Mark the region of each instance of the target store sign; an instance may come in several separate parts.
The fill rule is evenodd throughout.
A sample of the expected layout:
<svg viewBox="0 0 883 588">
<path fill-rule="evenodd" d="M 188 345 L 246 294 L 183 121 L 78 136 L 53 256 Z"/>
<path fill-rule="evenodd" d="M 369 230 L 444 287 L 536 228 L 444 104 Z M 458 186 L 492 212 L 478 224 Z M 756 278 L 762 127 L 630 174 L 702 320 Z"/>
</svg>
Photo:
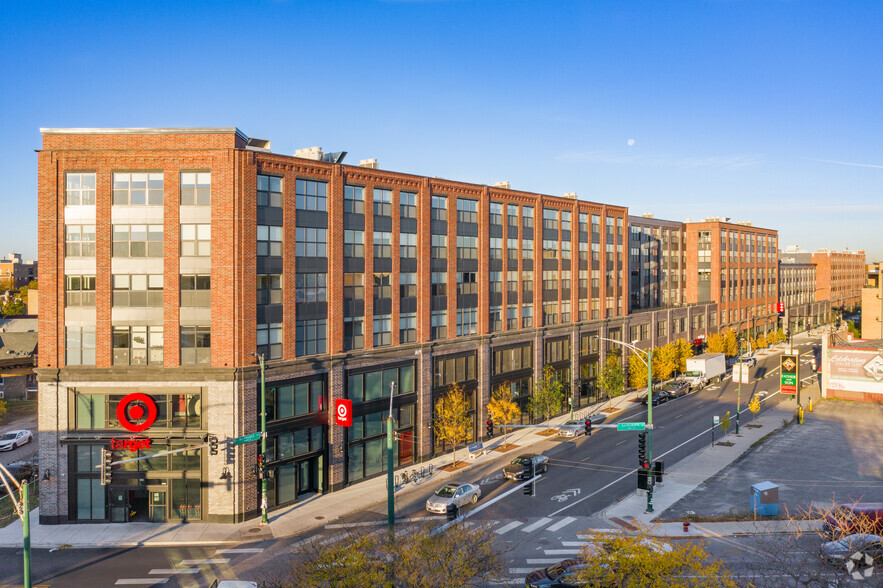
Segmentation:
<svg viewBox="0 0 883 588">
<path fill-rule="evenodd" d="M 149 395 L 142 393 L 133 393 L 125 396 L 120 402 L 117 407 L 116 414 L 118 421 L 122 427 L 132 432 L 141 432 L 147 429 L 156 421 L 157 415 L 157 407 L 155 402 Z"/>
<path fill-rule="evenodd" d="M 335 402 L 335 414 L 336 416 L 335 421 L 337 425 L 348 427 L 352 426 L 352 401 L 348 399 L 337 399 Z"/>
</svg>

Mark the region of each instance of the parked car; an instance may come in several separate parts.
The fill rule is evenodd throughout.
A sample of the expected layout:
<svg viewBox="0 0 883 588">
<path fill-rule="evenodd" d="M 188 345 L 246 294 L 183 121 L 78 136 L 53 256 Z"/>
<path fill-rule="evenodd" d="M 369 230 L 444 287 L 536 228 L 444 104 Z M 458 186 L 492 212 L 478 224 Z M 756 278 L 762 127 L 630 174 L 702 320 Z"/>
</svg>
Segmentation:
<svg viewBox="0 0 883 588">
<path fill-rule="evenodd" d="M 849 504 L 842 504 L 827 514 L 823 529 L 824 534 L 828 539 L 837 540 L 844 536 L 859 533 L 873 533 L 883 535 L 883 503 L 853 503 Z"/>
<path fill-rule="evenodd" d="M 526 479 L 524 473 L 526 468 L 533 462 L 535 472 L 539 473 L 548 471 L 548 457 L 544 455 L 530 454 L 522 454 L 514 459 L 511 463 L 505 466 L 503 470 L 504 475 L 507 479 L 516 480 Z"/>
<path fill-rule="evenodd" d="M 0 438 L 0 451 L 6 451 L 13 450 L 23 445 L 32 441 L 33 436 L 30 430 L 17 430 L 8 432 L 1 437 Z"/>
<path fill-rule="evenodd" d="M 653 393 L 653 398 L 652 402 L 653 406 L 656 406 L 663 403 L 667 402 L 670 398 L 667 392 L 661 390 Z M 641 400 L 641 403 L 645 405 L 647 404 L 647 395 L 644 395 Z"/>
<path fill-rule="evenodd" d="M 558 434 L 559 436 L 568 437 L 576 437 L 585 433 L 585 423 L 586 419 L 578 419 L 574 420 L 568 420 L 557 428 Z M 588 419 L 593 425 L 602 423 L 606 420 L 607 415 L 603 413 L 598 413 L 589 415 Z"/>
<path fill-rule="evenodd" d="M 583 569 L 585 564 L 579 559 L 567 559 L 554 564 L 546 568 L 533 571 L 526 575 L 525 580 L 526 587 L 531 588 L 547 587 L 576 588 L 581 587 L 585 584 L 579 580 L 578 576 L 579 572 Z"/>
<path fill-rule="evenodd" d="M 820 547 L 820 554 L 823 559 L 832 562 L 837 563 L 849 558 L 856 553 L 860 553 L 864 555 L 868 555 L 877 560 L 883 559 L 883 536 L 862 533 L 849 535 L 842 538 L 840 540 L 823 543 Z"/>
<path fill-rule="evenodd" d="M 463 506 L 468 503 L 475 503 L 481 497 L 481 489 L 478 484 L 462 483 L 450 483 L 443 486 L 434 493 L 426 502 L 426 510 L 433 513 L 443 514 L 447 512 L 448 506 L 452 504 L 456 504 L 458 508 Z"/>
<path fill-rule="evenodd" d="M 689 391 L 689 386 L 687 382 L 683 380 L 677 380 L 671 381 L 663 385 L 660 391 L 667 393 L 670 399 L 680 397 L 686 395 Z"/>
<path fill-rule="evenodd" d="M 744 356 L 740 358 L 734 363 L 739 364 L 746 365 L 750 368 L 756 367 L 757 363 L 757 359 L 753 356 Z"/>
</svg>

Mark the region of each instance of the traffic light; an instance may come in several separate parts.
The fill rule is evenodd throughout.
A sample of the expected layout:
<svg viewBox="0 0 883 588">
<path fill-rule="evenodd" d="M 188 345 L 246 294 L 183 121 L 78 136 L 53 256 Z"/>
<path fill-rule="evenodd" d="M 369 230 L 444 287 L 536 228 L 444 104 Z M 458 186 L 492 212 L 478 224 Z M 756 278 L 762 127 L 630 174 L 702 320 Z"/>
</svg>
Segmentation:
<svg viewBox="0 0 883 588">
<path fill-rule="evenodd" d="M 101 467 L 100 484 L 103 485 L 110 483 L 112 476 L 112 469 L 113 455 L 112 451 L 101 448 Z"/>
<path fill-rule="evenodd" d="M 264 458 L 263 454 L 259 454 L 257 458 L 257 473 L 258 479 L 263 479 L 265 476 L 265 465 Z"/>
<path fill-rule="evenodd" d="M 592 423 L 590 419 L 586 418 L 584 426 L 585 426 L 585 432 L 586 436 L 590 436 L 592 432 Z"/>
<path fill-rule="evenodd" d="M 210 455 L 218 455 L 218 440 L 217 436 L 213 435 L 209 435 L 208 440 Z"/>
<path fill-rule="evenodd" d="M 535 475 L 535 471 L 532 459 L 530 465 L 526 465 L 523 471 L 523 475 L 529 479 L 533 479 Z M 529 496 L 535 496 L 534 485 L 533 481 L 530 484 L 526 484 L 523 488 L 523 494 Z"/>
<path fill-rule="evenodd" d="M 494 435 L 494 424 L 493 422 L 490 418 L 486 423 L 486 436 L 491 439 Z"/>
<path fill-rule="evenodd" d="M 646 433 L 641 432 L 638 436 L 638 455 L 640 467 L 647 469 L 648 467 L 647 461 L 646 446 Z"/>
</svg>

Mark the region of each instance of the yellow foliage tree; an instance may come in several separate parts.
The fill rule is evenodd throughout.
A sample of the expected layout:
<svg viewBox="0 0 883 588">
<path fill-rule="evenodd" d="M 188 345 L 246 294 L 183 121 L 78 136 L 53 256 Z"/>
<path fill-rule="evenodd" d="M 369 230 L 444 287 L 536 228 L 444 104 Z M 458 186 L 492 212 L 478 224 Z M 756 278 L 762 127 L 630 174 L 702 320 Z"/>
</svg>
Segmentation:
<svg viewBox="0 0 883 588">
<path fill-rule="evenodd" d="M 453 464 L 456 465 L 456 446 L 458 442 L 468 442 L 471 437 L 472 427 L 472 420 L 469 414 L 470 407 L 465 393 L 460 385 L 456 383 L 450 386 L 447 394 L 436 401 L 433 429 L 437 440 L 444 444 L 451 443 L 453 450 Z"/>
<path fill-rule="evenodd" d="M 724 352 L 727 357 L 735 357 L 738 353 L 738 342 L 736 332 L 729 328 L 724 335 Z"/>
<path fill-rule="evenodd" d="M 664 380 L 668 379 L 678 366 L 678 348 L 676 342 L 671 342 L 663 346 L 654 349 L 653 360 L 653 370 L 654 378 L 660 380 Z"/>
<path fill-rule="evenodd" d="M 686 360 L 694 356 L 693 347 L 685 338 L 680 338 L 676 341 L 677 347 L 677 364 L 676 371 L 682 373 L 686 372 Z"/>
<path fill-rule="evenodd" d="M 629 372 L 629 385 L 635 389 L 642 389 L 647 387 L 647 370 L 645 364 L 638 355 L 631 353 L 628 358 Z"/>
<path fill-rule="evenodd" d="M 706 343 L 706 349 L 708 353 L 722 353 L 725 351 L 725 347 L 723 334 L 719 333 L 713 333 L 708 336 Z"/>
<path fill-rule="evenodd" d="M 752 421 L 753 421 L 760 409 L 760 401 L 758 396 L 754 395 L 751 399 L 748 406 L 749 410 L 753 413 Z"/>
<path fill-rule="evenodd" d="M 503 424 L 510 424 L 521 415 L 521 410 L 517 403 L 512 400 L 512 394 L 509 382 L 503 384 L 495 390 L 487 407 L 489 416 L 494 423 Z M 504 446 L 508 444 L 508 428 L 504 428 Z"/>
</svg>

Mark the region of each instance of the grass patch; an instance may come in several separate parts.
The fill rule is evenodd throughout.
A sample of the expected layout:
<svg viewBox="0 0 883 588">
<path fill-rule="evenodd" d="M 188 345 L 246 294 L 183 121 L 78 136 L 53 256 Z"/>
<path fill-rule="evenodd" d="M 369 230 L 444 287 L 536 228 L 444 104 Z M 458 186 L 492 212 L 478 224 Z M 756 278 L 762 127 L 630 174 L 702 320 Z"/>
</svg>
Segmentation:
<svg viewBox="0 0 883 588">
<path fill-rule="evenodd" d="M 24 416 L 36 415 L 37 411 L 38 405 L 36 400 L 6 400 L 5 402 L 7 413 L 0 417 L 0 423 L 5 423 L 11 420 Z"/>
</svg>

